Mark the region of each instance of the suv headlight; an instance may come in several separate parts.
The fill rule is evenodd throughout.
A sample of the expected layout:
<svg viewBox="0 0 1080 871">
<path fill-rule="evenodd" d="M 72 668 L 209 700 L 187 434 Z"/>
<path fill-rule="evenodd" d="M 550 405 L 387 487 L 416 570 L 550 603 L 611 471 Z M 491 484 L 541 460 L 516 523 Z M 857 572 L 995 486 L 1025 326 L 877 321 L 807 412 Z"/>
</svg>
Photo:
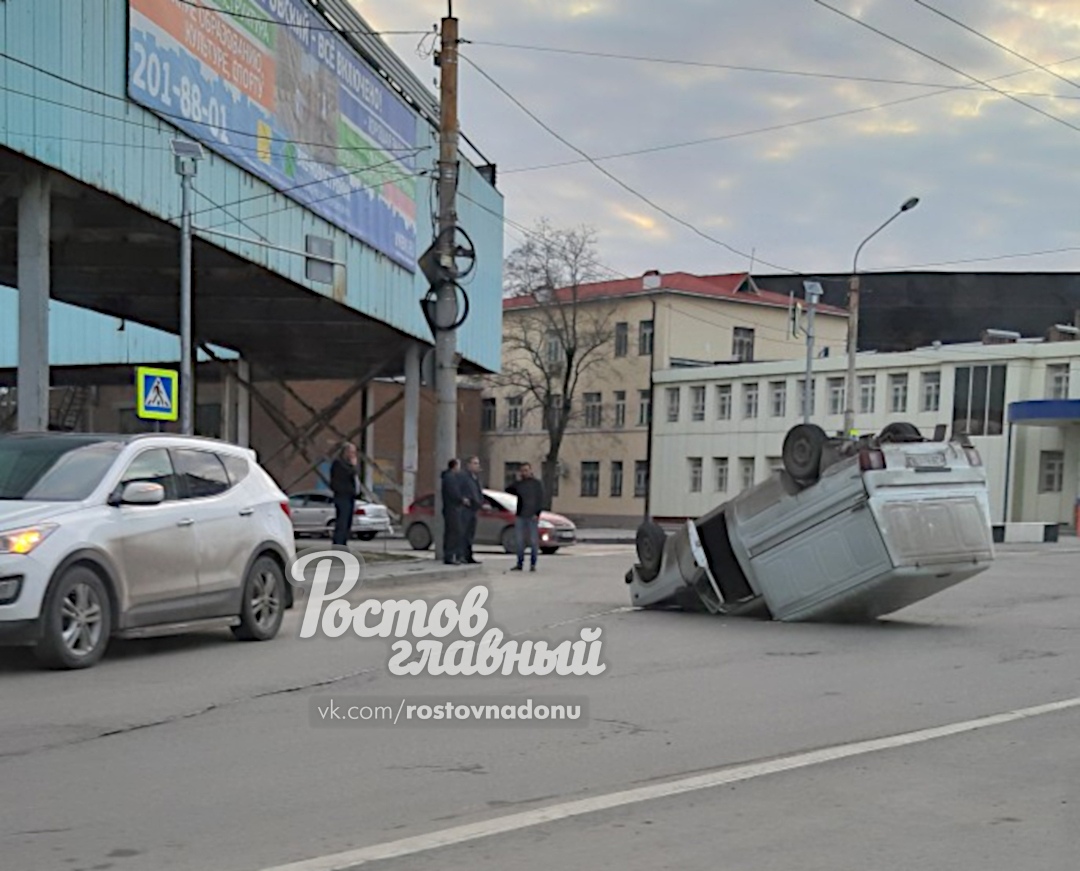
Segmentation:
<svg viewBox="0 0 1080 871">
<path fill-rule="evenodd" d="M 0 554 L 14 554 L 25 555 L 30 553 L 57 528 L 55 524 L 41 524 L 36 526 L 0 532 Z"/>
</svg>

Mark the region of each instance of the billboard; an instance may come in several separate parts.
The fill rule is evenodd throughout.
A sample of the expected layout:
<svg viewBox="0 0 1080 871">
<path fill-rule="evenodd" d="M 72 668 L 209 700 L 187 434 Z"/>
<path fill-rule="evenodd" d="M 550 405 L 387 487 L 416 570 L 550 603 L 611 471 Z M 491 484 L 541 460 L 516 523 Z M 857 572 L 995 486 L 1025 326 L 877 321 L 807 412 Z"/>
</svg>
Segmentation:
<svg viewBox="0 0 1080 871">
<path fill-rule="evenodd" d="M 413 272 L 416 261 L 416 165 L 417 117 L 304 0 L 129 0 L 128 96 L 210 148 Z M 232 208 L 243 218 L 272 212 L 273 204 L 267 197 Z"/>
</svg>

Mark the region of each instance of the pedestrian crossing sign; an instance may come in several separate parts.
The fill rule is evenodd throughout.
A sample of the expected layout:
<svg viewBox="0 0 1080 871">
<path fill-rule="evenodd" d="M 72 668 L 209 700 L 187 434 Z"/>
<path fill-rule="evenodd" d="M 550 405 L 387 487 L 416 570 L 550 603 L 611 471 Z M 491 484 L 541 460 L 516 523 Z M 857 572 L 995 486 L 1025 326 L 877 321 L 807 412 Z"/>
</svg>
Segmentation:
<svg viewBox="0 0 1080 871">
<path fill-rule="evenodd" d="M 174 370 L 138 367 L 136 375 L 136 386 L 138 403 L 137 414 L 139 418 L 149 420 L 176 421 L 178 417 L 177 387 L 179 380 L 178 372 Z"/>
</svg>

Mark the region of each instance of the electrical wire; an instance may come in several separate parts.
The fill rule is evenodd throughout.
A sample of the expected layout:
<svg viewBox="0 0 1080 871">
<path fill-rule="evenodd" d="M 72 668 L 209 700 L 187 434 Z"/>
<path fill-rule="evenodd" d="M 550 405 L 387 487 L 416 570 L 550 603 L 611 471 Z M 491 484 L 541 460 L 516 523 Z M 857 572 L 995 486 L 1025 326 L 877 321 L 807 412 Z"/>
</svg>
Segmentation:
<svg viewBox="0 0 1080 871">
<path fill-rule="evenodd" d="M 680 217 L 637 190 L 601 165 L 598 161 L 572 143 L 548 125 L 512 94 L 468 57 L 464 54 L 458 55 L 535 122 L 560 142 L 583 157 L 596 169 L 626 191 L 658 212 L 703 238 L 739 256 L 750 259 L 749 254 L 705 232 L 692 223 Z M 782 271 L 797 274 L 797 271 L 759 258 L 761 262 L 770 267 Z"/>
<path fill-rule="evenodd" d="M 227 206 L 218 204 L 210 197 L 198 189 L 199 188 L 192 183 L 192 190 L 202 199 L 210 204 L 214 210 L 219 210 L 223 211 L 231 218 L 254 234 L 263 242 L 269 243 L 271 241 L 267 237 L 262 234 L 243 219 L 235 215 Z"/>
<path fill-rule="evenodd" d="M 175 0 L 181 4 L 210 13 L 217 14 L 243 20 L 251 20 L 284 28 L 308 31 L 367 36 L 406 35 L 417 35 L 427 33 L 427 31 L 397 30 L 379 31 L 330 27 L 322 27 L 309 24 L 305 24 L 282 21 L 270 17 L 235 11 L 229 11 L 208 6 L 198 0 Z"/>
<path fill-rule="evenodd" d="M 795 77 L 931 88 L 952 91 L 978 91 L 987 89 L 977 85 L 914 81 L 910 80 L 764 67 L 624 54 L 596 51 L 480 40 L 461 40 L 465 44 L 539 52 L 546 52 L 577 56 L 690 67 Z M 1017 93 L 1021 96 L 1031 96 L 1076 100 L 1080 97 L 1026 91 Z M 1026 70 L 1009 74 L 1000 78 L 1013 77 L 1024 74 Z M 1034 67 L 1043 68 L 1039 64 L 1029 61 Z M 1065 63 L 1079 58 L 1072 58 L 1058 63 Z"/>
<path fill-rule="evenodd" d="M 821 0 L 811 0 L 816 4 L 922 57 L 932 62 L 988 88 L 1001 96 L 1013 101 L 1042 116 L 1080 133 L 1080 127 L 1062 118 L 1025 101 L 1010 93 L 992 85 L 986 80 L 981 79 L 906 42 L 880 29 Z"/>
<path fill-rule="evenodd" d="M 985 41 L 1047 74 L 1075 88 L 1080 89 L 1080 83 L 1061 74 L 1019 52 L 940 10 L 923 0 L 913 0 L 919 5 L 931 12 Z M 1066 99 L 1079 99 L 1076 97 L 1070 97 Z"/>
</svg>

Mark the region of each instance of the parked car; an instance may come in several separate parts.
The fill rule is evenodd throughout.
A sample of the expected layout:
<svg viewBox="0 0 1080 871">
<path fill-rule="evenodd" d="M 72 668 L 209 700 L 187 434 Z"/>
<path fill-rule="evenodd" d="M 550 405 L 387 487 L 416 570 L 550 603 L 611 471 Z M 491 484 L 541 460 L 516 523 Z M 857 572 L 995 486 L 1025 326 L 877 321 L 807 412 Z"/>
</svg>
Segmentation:
<svg viewBox="0 0 1080 871">
<path fill-rule="evenodd" d="M 296 535 L 319 535 L 332 536 L 335 526 L 336 510 L 332 494 L 326 491 L 312 490 L 293 494 L 289 497 L 293 526 Z M 372 541 L 379 533 L 392 534 L 392 525 L 388 510 L 385 506 L 365 501 L 357 501 L 352 524 L 352 534 L 361 540 Z"/>
<path fill-rule="evenodd" d="M 158 434 L 128 436 L 45 433 L 0 436 L 0 643 L 32 645 L 43 665 L 76 669 L 93 665 L 102 657 L 111 637 L 142 637 L 228 624 L 239 640 L 268 640 L 278 633 L 285 609 L 292 607 L 292 588 L 285 575 L 296 553 L 287 497 L 259 465 L 253 451 L 214 440 Z"/>
<path fill-rule="evenodd" d="M 478 516 L 475 544 L 501 546 L 506 553 L 516 553 L 515 515 L 517 508 L 517 498 L 507 492 L 484 489 L 484 503 Z M 427 495 L 416 500 L 409 507 L 404 520 L 407 540 L 415 550 L 425 550 L 431 546 L 433 538 L 432 532 L 435 501 L 434 495 Z M 540 550 L 545 554 L 554 554 L 561 548 L 574 544 L 576 540 L 576 527 L 567 517 L 545 510 L 540 516 L 539 525 Z"/>
<path fill-rule="evenodd" d="M 679 606 L 719 613 L 757 613 L 783 621 L 869 619 L 895 612 L 987 570 L 994 557 L 986 476 L 979 454 L 966 439 L 927 441 L 913 425 L 901 423 L 858 441 L 828 438 L 820 428 L 806 424 L 793 428 L 786 437 L 783 453 L 784 469 L 670 535 L 653 523 L 642 524 L 637 534 L 637 562 L 626 576 L 632 604 L 645 607 Z"/>
</svg>

